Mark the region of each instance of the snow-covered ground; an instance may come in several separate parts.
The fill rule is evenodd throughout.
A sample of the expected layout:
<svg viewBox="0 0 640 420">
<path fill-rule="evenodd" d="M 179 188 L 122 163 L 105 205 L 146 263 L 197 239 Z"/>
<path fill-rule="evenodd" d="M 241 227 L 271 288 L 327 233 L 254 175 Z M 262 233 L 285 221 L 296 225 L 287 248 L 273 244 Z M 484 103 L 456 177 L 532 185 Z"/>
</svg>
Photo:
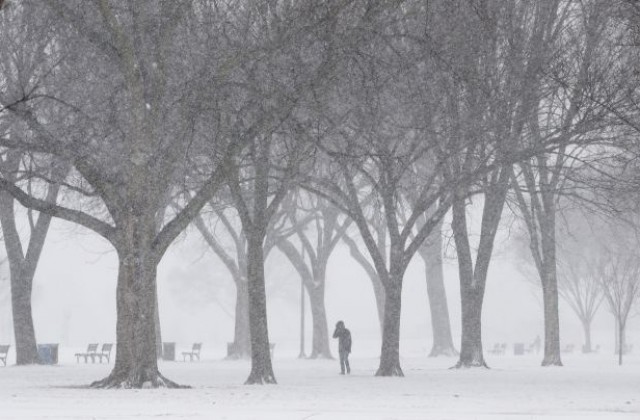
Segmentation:
<svg viewBox="0 0 640 420">
<path fill-rule="evenodd" d="M 630 356 L 623 367 L 618 367 L 610 354 L 589 355 L 573 354 L 564 356 L 566 366 L 562 368 L 541 368 L 537 356 L 489 356 L 490 370 L 448 370 L 454 359 L 403 358 L 404 378 L 378 378 L 373 376 L 377 362 L 375 358 L 352 358 L 353 375 L 340 377 L 337 361 L 311 361 L 276 355 L 274 365 L 278 386 L 242 386 L 250 365 L 247 361 L 227 361 L 205 354 L 202 362 L 161 362 L 161 371 L 172 380 L 194 387 L 186 390 L 97 390 L 85 388 L 87 384 L 108 374 L 111 366 L 76 364 L 72 353 L 77 349 L 65 349 L 61 354 L 61 364 L 54 366 L 0 367 L 0 419 L 204 419 L 263 419 L 267 420 L 306 419 L 320 420 L 331 419 L 518 419 L 640 419 L 640 356 Z"/>
</svg>

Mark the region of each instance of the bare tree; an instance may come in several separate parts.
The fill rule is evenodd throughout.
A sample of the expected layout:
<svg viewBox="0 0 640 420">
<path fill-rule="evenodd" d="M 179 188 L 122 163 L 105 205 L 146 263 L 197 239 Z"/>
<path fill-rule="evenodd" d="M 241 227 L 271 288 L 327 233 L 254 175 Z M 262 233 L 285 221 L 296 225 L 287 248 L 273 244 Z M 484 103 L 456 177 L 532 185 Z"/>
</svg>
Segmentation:
<svg viewBox="0 0 640 420">
<path fill-rule="evenodd" d="M 168 247 L 219 189 L 223 183 L 233 156 L 277 115 L 273 113 L 255 113 L 258 108 L 248 90 L 260 96 L 260 85 L 243 91 L 239 80 L 247 74 L 236 70 L 246 68 L 250 55 L 237 55 L 238 45 L 243 45 L 249 53 L 267 40 L 246 37 L 246 23 L 259 16 L 254 10 L 214 7 L 210 2 L 131 2 L 128 8 L 116 7 L 111 1 L 91 2 L 66 2 L 50 0 L 46 10 L 29 2 L 23 2 L 36 10 L 49 12 L 46 28 L 53 28 L 60 49 L 54 49 L 38 79 L 25 81 L 15 91 L 23 95 L 3 99 L 4 110 L 28 127 L 30 135 L 19 141 L 3 137 L 1 146 L 53 155 L 73 165 L 76 174 L 71 191 L 78 195 L 74 206 L 54 205 L 34 197 L 6 178 L 0 181 L 1 186 L 25 206 L 85 226 L 107 239 L 118 252 L 119 266 L 117 297 L 117 335 L 118 349 L 114 369 L 109 377 L 92 385 L 99 387 L 178 386 L 159 374 L 156 360 L 155 325 L 156 267 Z M 186 180 L 193 192 L 192 199 L 177 213 L 169 216 L 162 227 L 156 226 L 157 214 L 164 210 L 166 193 Z M 189 50 L 192 60 L 185 62 L 183 52 Z M 233 139 L 215 133 L 233 133 Z M 47 85 L 45 98 L 40 90 L 42 85 Z M 54 109 L 50 103 L 66 105 Z M 66 126 L 73 120 L 73 131 Z M 62 71 L 47 71 L 58 66 Z"/>
<path fill-rule="evenodd" d="M 511 182 L 516 196 L 519 211 L 528 229 L 532 256 L 541 281 L 543 293 L 545 332 L 545 349 L 542 366 L 561 365 L 558 302 L 556 231 L 557 206 L 559 197 L 565 193 L 567 174 L 585 159 L 585 149 L 575 145 L 588 143 L 596 131 L 600 129 L 604 114 L 599 101 L 592 101 L 592 97 L 603 97 L 602 87 L 607 78 L 605 70 L 610 64 L 611 55 L 599 54 L 607 46 L 602 43 L 603 35 L 607 28 L 608 16 L 606 8 L 597 2 L 586 2 L 575 8 L 570 8 L 568 13 L 582 18 L 578 20 L 570 19 L 560 23 L 566 26 L 561 45 L 565 45 L 566 55 L 562 62 L 571 62 L 575 71 L 560 71 L 541 87 L 540 92 L 536 97 L 535 113 L 529 124 L 531 143 L 537 144 L 550 136 L 556 137 L 561 145 L 557 151 L 537 154 L 527 161 L 519 162 Z M 549 116 L 553 111 L 557 116 L 553 118 Z"/>
<path fill-rule="evenodd" d="M 31 296 L 34 276 L 51 220 L 51 215 L 41 212 L 36 218 L 32 209 L 27 209 L 27 219 L 30 233 L 25 247 L 19 233 L 14 198 L 5 191 L 0 191 L 0 220 L 5 236 L 4 242 L 9 264 L 13 321 L 16 347 L 16 361 L 18 365 L 32 364 L 40 362 L 37 352 L 35 331 L 32 317 Z M 17 90 L 22 83 L 31 80 L 37 80 L 42 64 L 46 61 L 37 53 L 53 46 L 54 42 L 50 36 L 42 36 L 42 30 L 36 26 L 42 22 L 40 15 L 22 13 L 17 9 L 12 13 L 6 12 L 0 20 L 0 30 L 3 36 L 0 42 L 0 84 L 3 88 L 0 97 L 0 103 L 4 103 L 18 96 Z M 25 174 L 37 172 L 45 181 L 35 179 L 26 181 L 27 188 L 48 203 L 54 204 L 62 183 L 68 172 L 68 166 L 59 162 L 51 162 L 41 156 L 19 150 L 5 150 L 0 157 L 0 174 L 15 183 L 24 178 Z M 27 135 L 25 126 L 0 116 L 0 127 L 7 138 L 19 139 Z M 26 42 L 33 42 L 35 50 L 19 47 Z"/>
<path fill-rule="evenodd" d="M 36 337 L 32 315 L 31 298 L 34 276 L 49 228 L 52 217 L 45 213 L 40 213 L 36 219 L 31 209 L 27 210 L 30 232 L 25 250 L 17 226 L 17 216 L 15 212 L 15 202 L 12 196 L 4 191 L 0 191 L 0 221 L 4 235 L 4 243 L 7 253 L 10 275 L 12 308 L 14 331 L 16 347 L 16 363 L 20 365 L 40 363 L 36 345 Z M 51 179 L 60 182 L 49 184 L 44 200 L 49 203 L 55 203 L 61 184 L 69 169 L 63 165 L 54 167 Z M 0 163 L 0 172 L 4 173 L 10 179 L 15 179 L 18 172 L 18 168 L 23 162 L 24 157 L 19 153 L 14 152 L 8 154 Z"/>
<path fill-rule="evenodd" d="M 289 259 L 300 276 L 309 296 L 313 327 L 312 336 L 312 350 L 309 358 L 332 358 L 329 345 L 329 335 L 326 315 L 324 294 L 326 281 L 326 272 L 330 256 L 338 243 L 345 233 L 351 222 L 347 217 L 340 221 L 340 211 L 324 200 L 304 192 L 300 192 L 298 197 L 300 202 L 297 206 L 292 206 L 289 213 L 289 219 L 295 234 L 277 241 L 277 246 Z M 311 228 L 312 234 L 307 234 L 307 228 Z M 294 237 L 299 243 L 298 247 L 294 242 Z"/>
<path fill-rule="evenodd" d="M 635 251 L 638 246 L 638 241 L 634 234 L 625 233 L 619 227 L 611 229 L 615 234 L 615 242 L 610 246 L 605 246 L 603 250 L 606 256 L 600 268 L 600 283 L 609 309 L 616 320 L 617 334 L 618 364 L 622 364 L 626 344 L 624 340 L 627 321 L 632 309 L 640 298 L 640 259 Z"/>
<path fill-rule="evenodd" d="M 444 281 L 443 254 L 443 239 L 442 232 L 443 220 L 439 224 L 427 238 L 420 249 L 419 254 L 424 261 L 428 296 L 431 320 L 433 342 L 429 357 L 446 356 L 457 356 L 459 353 L 454 346 L 451 331 L 448 304 Z"/>
<path fill-rule="evenodd" d="M 559 295 L 565 300 L 582 324 L 585 342 L 583 348 L 584 353 L 592 352 L 591 325 L 604 297 L 599 278 L 600 267 L 604 262 L 605 254 L 601 252 L 593 231 L 588 224 L 589 217 L 576 212 L 564 212 L 564 223 L 560 225 L 558 242 L 558 283 Z"/>
</svg>

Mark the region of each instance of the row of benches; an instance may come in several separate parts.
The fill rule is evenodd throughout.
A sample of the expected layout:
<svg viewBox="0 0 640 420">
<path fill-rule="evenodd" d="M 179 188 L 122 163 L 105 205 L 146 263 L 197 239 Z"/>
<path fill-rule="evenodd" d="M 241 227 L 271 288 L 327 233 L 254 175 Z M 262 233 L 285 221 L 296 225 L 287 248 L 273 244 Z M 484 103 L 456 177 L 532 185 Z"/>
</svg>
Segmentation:
<svg viewBox="0 0 640 420">
<path fill-rule="evenodd" d="M 113 343 L 104 343 L 99 351 L 99 343 L 90 343 L 85 352 L 74 353 L 78 364 L 81 358 L 82 358 L 86 364 L 90 358 L 93 364 L 98 359 L 99 363 L 102 363 L 102 359 L 105 358 L 107 363 L 110 363 L 110 357 L 113 347 Z M 194 343 L 192 347 L 191 351 L 186 351 L 181 353 L 185 362 L 188 356 L 192 362 L 195 359 L 200 360 L 200 354 L 202 346 L 202 343 Z M 11 345 L 0 345 L 0 361 L 6 366 L 7 355 Z M 236 350 L 236 343 L 228 343 L 228 347 L 227 350 L 229 355 L 235 354 Z M 275 343 L 270 343 L 270 349 L 271 357 L 273 357 L 273 352 L 275 347 Z"/>
<path fill-rule="evenodd" d="M 101 349 L 99 352 L 98 349 L 99 343 L 93 343 L 88 345 L 86 352 L 80 353 L 74 353 L 77 360 L 77 363 L 79 363 L 80 358 L 84 358 L 84 362 L 87 363 L 89 358 L 91 358 L 92 363 L 95 363 L 95 359 L 98 358 L 101 364 L 103 356 L 107 361 L 107 363 L 110 363 L 110 355 L 113 347 L 113 343 L 107 343 L 103 344 Z"/>
</svg>

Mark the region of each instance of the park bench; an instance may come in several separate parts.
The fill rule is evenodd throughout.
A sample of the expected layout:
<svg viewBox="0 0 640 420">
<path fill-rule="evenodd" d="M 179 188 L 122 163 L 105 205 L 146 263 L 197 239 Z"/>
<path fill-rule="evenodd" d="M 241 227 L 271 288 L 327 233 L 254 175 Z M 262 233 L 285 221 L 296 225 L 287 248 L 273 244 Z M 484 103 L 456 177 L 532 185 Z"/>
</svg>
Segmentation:
<svg viewBox="0 0 640 420">
<path fill-rule="evenodd" d="M 104 343 L 102 346 L 100 353 L 96 353 L 96 356 L 98 356 L 101 364 L 102 362 L 102 357 L 106 358 L 108 364 L 109 362 L 110 364 L 110 354 L 114 345 L 111 343 Z"/>
<path fill-rule="evenodd" d="M 6 361 L 10 345 L 0 345 L 0 359 L 3 363 L 5 367 L 6 365 Z"/>
<path fill-rule="evenodd" d="M 98 347 L 98 343 L 93 343 L 88 345 L 87 350 L 86 352 L 82 353 L 76 353 L 75 356 L 77 359 L 77 363 L 79 363 L 80 356 L 81 357 L 83 357 L 86 364 L 88 361 L 89 356 L 93 362 L 91 363 L 95 363 L 95 358 L 98 354 L 97 351 Z"/>
<path fill-rule="evenodd" d="M 489 350 L 489 353 L 497 355 L 504 355 L 506 352 L 507 344 L 505 343 L 499 344 L 501 343 L 495 343 L 493 349 Z"/>
<path fill-rule="evenodd" d="M 200 353 L 202 345 L 202 343 L 194 343 L 190 352 L 182 352 L 183 357 L 183 361 L 186 361 L 186 357 L 188 356 L 190 357 L 190 361 L 192 362 L 194 357 L 196 357 L 199 362 L 200 358 Z"/>
</svg>

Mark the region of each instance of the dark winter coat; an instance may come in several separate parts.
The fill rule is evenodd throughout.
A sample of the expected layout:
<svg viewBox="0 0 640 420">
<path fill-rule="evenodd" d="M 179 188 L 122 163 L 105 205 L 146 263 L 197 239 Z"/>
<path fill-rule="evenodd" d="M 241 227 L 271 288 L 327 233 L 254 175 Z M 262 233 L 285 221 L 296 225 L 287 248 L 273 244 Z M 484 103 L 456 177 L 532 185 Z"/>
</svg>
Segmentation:
<svg viewBox="0 0 640 420">
<path fill-rule="evenodd" d="M 338 338 L 339 352 L 345 352 L 350 353 L 352 344 L 351 335 L 349 330 L 343 326 L 337 326 L 333 334 L 333 338 Z"/>
</svg>

